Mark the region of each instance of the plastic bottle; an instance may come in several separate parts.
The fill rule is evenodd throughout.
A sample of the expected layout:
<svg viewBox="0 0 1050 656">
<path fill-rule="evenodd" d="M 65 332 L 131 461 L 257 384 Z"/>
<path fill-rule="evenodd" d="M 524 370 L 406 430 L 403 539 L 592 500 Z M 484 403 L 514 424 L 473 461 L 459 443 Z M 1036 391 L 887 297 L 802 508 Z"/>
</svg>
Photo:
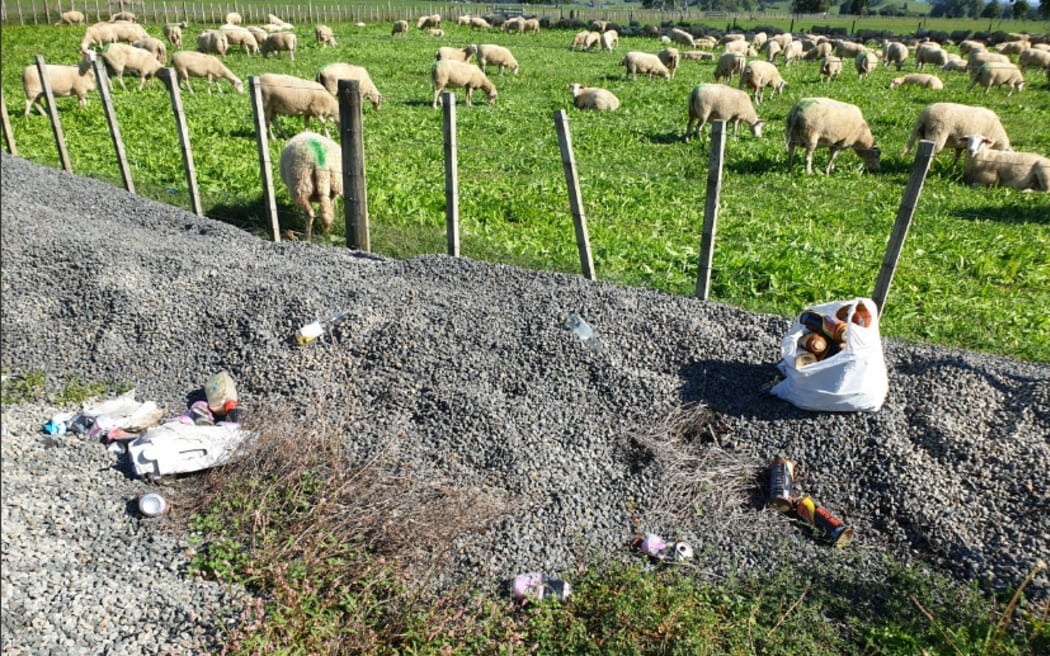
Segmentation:
<svg viewBox="0 0 1050 656">
<path fill-rule="evenodd" d="M 575 313 L 570 313 L 567 322 L 567 326 L 575 332 L 580 338 L 588 349 L 597 353 L 604 353 L 604 346 L 595 335 L 593 330 L 588 323 Z"/>
<path fill-rule="evenodd" d="M 295 334 L 297 342 L 302 345 L 307 343 L 318 337 L 348 315 L 349 310 L 340 310 L 325 318 L 307 324 L 298 329 Z"/>
</svg>

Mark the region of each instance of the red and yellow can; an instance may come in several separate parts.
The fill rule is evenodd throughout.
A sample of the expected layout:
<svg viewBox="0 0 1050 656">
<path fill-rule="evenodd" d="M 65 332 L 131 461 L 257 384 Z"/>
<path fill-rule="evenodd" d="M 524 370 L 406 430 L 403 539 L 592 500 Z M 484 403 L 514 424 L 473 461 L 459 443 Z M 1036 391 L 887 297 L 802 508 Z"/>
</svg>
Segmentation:
<svg viewBox="0 0 1050 656">
<path fill-rule="evenodd" d="M 853 529 L 845 525 L 824 508 L 816 504 L 810 495 L 805 495 L 796 502 L 795 509 L 797 514 L 808 523 L 826 533 L 836 548 L 845 548 L 852 539 Z"/>
</svg>

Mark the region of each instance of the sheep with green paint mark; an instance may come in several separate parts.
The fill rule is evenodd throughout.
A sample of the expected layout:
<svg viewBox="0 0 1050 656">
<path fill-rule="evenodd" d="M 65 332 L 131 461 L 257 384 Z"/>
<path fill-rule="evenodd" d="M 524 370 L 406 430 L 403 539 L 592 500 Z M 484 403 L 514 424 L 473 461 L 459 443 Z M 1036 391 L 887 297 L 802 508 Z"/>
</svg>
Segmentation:
<svg viewBox="0 0 1050 656">
<path fill-rule="evenodd" d="M 825 173 L 830 175 L 836 155 L 843 149 L 852 148 L 863 160 L 868 171 L 879 170 L 881 150 L 875 145 L 875 139 L 858 106 L 828 98 L 814 97 L 800 99 L 790 110 L 786 122 L 786 130 L 788 154 L 788 172 L 792 169 L 794 149 L 799 146 L 804 147 L 806 152 L 806 173 L 811 175 L 813 154 L 817 147 L 827 147 L 831 152 Z"/>
<path fill-rule="evenodd" d="M 334 200 L 343 195 L 343 180 L 340 147 L 332 140 L 316 133 L 307 131 L 298 134 L 287 143 L 282 151 L 279 164 L 280 177 L 288 189 L 292 199 L 306 214 L 306 240 L 310 241 L 315 217 L 313 204 L 318 203 L 318 212 L 324 235 L 330 232 L 335 216 Z"/>
</svg>

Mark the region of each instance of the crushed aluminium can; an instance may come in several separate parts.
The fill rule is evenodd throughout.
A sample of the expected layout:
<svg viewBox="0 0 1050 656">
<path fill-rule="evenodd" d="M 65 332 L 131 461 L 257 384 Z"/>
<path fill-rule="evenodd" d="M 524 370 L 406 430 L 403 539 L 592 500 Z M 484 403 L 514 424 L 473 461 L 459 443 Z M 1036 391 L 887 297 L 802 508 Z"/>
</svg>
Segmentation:
<svg viewBox="0 0 1050 656">
<path fill-rule="evenodd" d="M 138 507 L 141 514 L 147 517 L 156 517 L 168 513 L 169 506 L 165 498 L 156 493 L 147 493 L 142 495 L 138 499 Z"/>
<path fill-rule="evenodd" d="M 794 506 L 792 494 L 794 463 L 786 458 L 780 457 L 772 464 L 770 472 L 770 489 L 768 501 L 768 505 L 783 513 L 789 513 Z"/>
<path fill-rule="evenodd" d="M 648 534 L 642 542 L 640 548 L 642 552 L 655 559 L 675 563 L 680 563 L 692 560 L 694 553 L 692 546 L 688 543 L 683 541 L 671 542 L 666 542 L 657 534 Z"/>
<path fill-rule="evenodd" d="M 853 529 L 845 525 L 824 508 L 816 504 L 810 496 L 806 495 L 799 499 L 795 506 L 796 512 L 801 518 L 811 525 L 823 531 L 830 539 L 836 548 L 840 549 L 846 547 L 852 539 Z"/>
</svg>

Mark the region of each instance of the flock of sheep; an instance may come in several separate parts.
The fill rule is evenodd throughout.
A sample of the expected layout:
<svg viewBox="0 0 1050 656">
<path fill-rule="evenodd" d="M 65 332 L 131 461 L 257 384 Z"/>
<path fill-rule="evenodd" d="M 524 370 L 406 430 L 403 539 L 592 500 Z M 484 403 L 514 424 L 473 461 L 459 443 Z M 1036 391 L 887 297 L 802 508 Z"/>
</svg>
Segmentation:
<svg viewBox="0 0 1050 656">
<path fill-rule="evenodd" d="M 840 76 L 845 61 L 852 60 L 859 77 L 863 80 L 881 63 L 900 72 L 913 55 L 918 71 L 893 78 L 890 89 L 907 84 L 942 90 L 943 82 L 925 67 L 970 73 L 970 88 L 1008 86 L 1010 94 L 1024 88 L 1024 69 L 1044 69 L 1050 82 L 1050 45 L 1028 42 L 1025 35 L 994 44 L 970 39 L 960 42 L 958 56 L 934 41 L 911 43 L 883 40 L 878 51 L 854 41 L 805 35 L 725 34 L 717 38 L 675 27 L 653 31 L 649 26 L 644 33 L 662 41 L 660 52 L 628 51 L 619 62 L 631 80 L 640 75 L 671 80 L 683 61 L 714 61 L 714 82 L 698 84 L 689 95 L 685 142 L 714 119 L 732 123 L 734 136 L 741 121 L 760 137 L 763 123 L 753 105 L 763 103 L 765 89 L 781 95 L 787 84 L 777 68 L 778 57 L 784 67 L 815 60 L 822 83 Z M 358 80 L 361 95 L 378 112 L 384 99 L 364 67 L 338 62 L 323 67 L 312 80 L 268 72 L 259 78 L 264 115 L 272 139 L 275 128 L 287 137 L 276 116 L 303 116 L 306 131 L 312 118 L 320 121 L 325 136 L 307 131 L 290 140 L 282 153 L 279 171 L 294 200 L 306 213 L 308 239 L 314 217 L 312 202 L 319 202 L 322 227 L 326 233 L 334 220 L 333 199 L 342 194 L 339 147 L 329 138 L 328 121 L 340 122 L 336 88 L 340 79 Z M 928 106 L 919 116 L 902 156 L 921 138 L 934 141 L 934 154 L 945 148 L 955 149 L 955 163 L 965 153 L 964 182 L 977 185 L 999 185 L 1050 192 L 1050 159 L 1037 154 L 1014 152 L 999 118 L 987 108 L 939 101 Z M 166 42 L 150 36 L 127 11 L 86 27 L 80 46 L 82 58 L 78 65 L 48 65 L 46 72 L 55 97 L 77 96 L 81 107 L 96 84 L 90 58 L 100 56 L 121 87 L 126 70 L 140 76 L 140 89 L 153 77 L 167 77 L 169 61 Z M 221 60 L 233 46 L 265 56 L 286 52 L 293 60 L 297 44 L 293 26 L 272 15 L 263 26 L 242 26 L 241 16 L 231 12 L 221 27 L 204 31 L 197 37 L 196 50 L 178 50 L 169 59 L 179 83 L 192 93 L 190 78 L 205 78 L 209 94 L 221 79 L 229 82 L 239 94 L 244 92 L 243 83 Z M 828 175 L 840 150 L 854 149 L 870 172 L 878 170 L 881 152 L 859 106 L 824 97 L 802 98 L 791 107 L 786 123 L 789 171 L 797 147 L 804 148 L 807 173 L 812 173 L 814 150 L 829 148 Z M 464 88 L 468 107 L 474 90 L 480 89 L 494 105 L 498 93 L 486 70 L 519 74 L 519 62 L 507 47 L 491 43 L 437 48 L 431 68 L 435 109 L 445 89 Z M 573 36 L 569 50 L 615 50 L 625 29 L 599 20 Z M 575 107 L 583 110 L 616 111 L 622 103 L 609 89 L 569 84 Z M 27 116 L 34 105 L 43 114 L 43 94 L 36 66 L 27 66 L 23 73 Z M 501 22 L 503 32 L 539 32 L 541 22 L 517 16 Z M 418 18 L 416 28 L 434 36 L 444 36 L 439 14 Z M 181 49 L 183 24 L 165 24 L 163 34 L 169 45 Z M 333 30 L 319 24 L 314 35 L 320 47 L 337 47 Z M 457 24 L 477 30 L 493 29 L 492 22 L 481 17 L 461 16 Z M 409 32 L 409 22 L 401 19 L 393 24 L 392 39 Z M 85 18 L 78 12 L 64 12 L 61 23 L 83 24 Z"/>
</svg>

